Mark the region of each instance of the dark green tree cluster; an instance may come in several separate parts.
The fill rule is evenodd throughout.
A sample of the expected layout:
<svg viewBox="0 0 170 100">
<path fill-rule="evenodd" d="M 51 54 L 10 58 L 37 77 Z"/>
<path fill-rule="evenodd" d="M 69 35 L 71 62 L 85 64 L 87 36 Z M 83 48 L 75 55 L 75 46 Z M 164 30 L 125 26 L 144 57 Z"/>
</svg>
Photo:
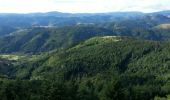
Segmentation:
<svg viewBox="0 0 170 100">
<path fill-rule="evenodd" d="M 106 36 L 102 37 L 95 37 L 80 43 L 77 45 L 67 49 L 59 50 L 48 53 L 44 53 L 38 56 L 31 60 L 18 61 L 21 63 L 7 61 L 12 65 L 12 70 L 7 67 L 6 71 L 12 74 L 4 74 L 8 77 L 1 77 L 0 90 L 0 97 L 4 100 L 47 100 L 149 100 L 154 99 L 167 98 L 170 93 L 170 88 L 169 84 L 170 80 L 169 72 L 170 66 L 170 52 L 169 42 L 161 42 L 142 40 L 138 40 L 131 38 L 125 37 L 121 37 Z"/>
</svg>

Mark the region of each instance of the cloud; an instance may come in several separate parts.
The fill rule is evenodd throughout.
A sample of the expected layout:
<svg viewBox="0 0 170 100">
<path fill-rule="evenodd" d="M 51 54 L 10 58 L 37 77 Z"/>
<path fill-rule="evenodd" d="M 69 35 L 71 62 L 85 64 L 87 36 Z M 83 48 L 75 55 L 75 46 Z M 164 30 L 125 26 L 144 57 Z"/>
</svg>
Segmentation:
<svg viewBox="0 0 170 100">
<path fill-rule="evenodd" d="M 58 11 L 62 12 L 81 13 L 107 12 L 124 11 L 137 11 L 150 12 L 164 10 L 170 10 L 170 0 L 0 0 L 0 12 L 16 12 L 20 13 L 39 12 Z"/>
<path fill-rule="evenodd" d="M 55 10 L 55 3 L 53 1 L 49 0 L 0 0 L 0 12 L 6 13 L 4 12 L 10 12 L 14 13 L 16 12 L 20 13 L 35 12 L 46 12 L 51 10 Z"/>
<path fill-rule="evenodd" d="M 135 11 L 150 12 L 164 10 L 170 10 L 170 0 L 62 0 L 65 2 L 61 4 L 58 4 L 59 7 L 57 8 L 59 11 L 66 12 L 74 12 L 72 13 L 81 12 L 105 12 L 122 11 Z M 57 4 L 57 1 L 56 2 Z"/>
</svg>

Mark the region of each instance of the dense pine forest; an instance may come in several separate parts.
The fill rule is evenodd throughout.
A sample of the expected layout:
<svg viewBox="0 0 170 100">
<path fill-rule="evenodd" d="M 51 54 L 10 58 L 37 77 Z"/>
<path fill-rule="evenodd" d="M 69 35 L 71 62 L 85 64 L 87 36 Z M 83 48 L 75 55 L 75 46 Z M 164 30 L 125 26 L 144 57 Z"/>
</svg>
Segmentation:
<svg viewBox="0 0 170 100">
<path fill-rule="evenodd" d="M 149 13 L 131 12 L 91 14 L 72 14 L 55 12 L 26 14 L 0 14 L 0 93 L 0 100 L 169 100 L 170 98 L 170 19 L 170 11 L 162 11 L 164 12 Z"/>
</svg>

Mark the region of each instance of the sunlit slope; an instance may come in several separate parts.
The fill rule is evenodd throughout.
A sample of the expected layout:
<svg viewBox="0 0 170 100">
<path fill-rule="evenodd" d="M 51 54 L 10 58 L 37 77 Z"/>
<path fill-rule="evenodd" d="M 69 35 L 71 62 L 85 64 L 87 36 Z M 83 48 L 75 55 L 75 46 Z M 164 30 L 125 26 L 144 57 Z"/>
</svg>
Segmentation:
<svg viewBox="0 0 170 100">
<path fill-rule="evenodd" d="M 65 48 L 73 45 L 81 41 L 85 40 L 94 36 L 98 36 L 112 34 L 112 32 L 103 28 L 92 27 L 84 26 L 76 26 L 74 27 L 53 28 L 36 28 L 26 29 L 14 32 L 15 33 L 11 33 L 11 35 L 3 37 L 0 38 L 0 52 L 3 53 L 13 53 L 17 52 L 24 53 L 35 53 L 53 50 L 54 49 Z"/>
</svg>

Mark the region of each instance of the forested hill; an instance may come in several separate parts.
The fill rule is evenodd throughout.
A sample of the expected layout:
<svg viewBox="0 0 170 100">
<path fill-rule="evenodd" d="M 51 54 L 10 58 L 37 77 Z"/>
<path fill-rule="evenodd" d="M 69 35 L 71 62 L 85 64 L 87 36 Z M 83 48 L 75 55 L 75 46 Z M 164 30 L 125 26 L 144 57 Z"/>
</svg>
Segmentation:
<svg viewBox="0 0 170 100">
<path fill-rule="evenodd" d="M 144 41 L 126 37 L 105 36 L 103 37 L 95 37 L 87 40 L 77 45 L 61 51 L 56 51 L 40 55 L 35 58 L 35 56 L 27 58 L 26 62 L 22 62 L 24 58 L 20 59 L 18 64 L 17 62 L 13 62 L 14 67 L 8 71 L 12 71 L 12 74 L 8 74 L 7 76 L 12 78 L 23 79 L 21 80 L 8 80 L 2 79 L 0 93 L 1 98 L 19 98 L 16 100 L 22 100 L 23 97 L 26 100 L 41 99 L 45 99 L 76 100 L 111 100 L 115 99 L 122 100 L 147 100 L 159 98 L 166 98 L 167 95 L 170 94 L 169 81 L 169 65 L 170 53 L 169 42 L 164 42 Z"/>
<path fill-rule="evenodd" d="M 131 12 L 88 14 L 72 14 L 55 12 L 26 14 L 0 14 L 0 93 L 0 100 L 163 100 L 170 100 L 170 28 L 170 11 L 163 11 L 161 12 L 149 13 Z"/>
<path fill-rule="evenodd" d="M 13 53 L 17 52 L 24 53 L 38 53 L 52 50 L 57 49 L 66 48 L 80 42 L 95 36 L 112 35 L 113 35 L 113 32 L 110 30 L 104 28 L 92 26 L 71 26 L 73 27 L 69 27 L 57 28 L 56 27 L 50 28 L 38 28 L 22 29 L 13 33 L 10 34 L 10 35 L 3 37 L 0 38 L 0 52 L 3 53 Z"/>
<path fill-rule="evenodd" d="M 52 12 L 51 13 L 39 14 L 28 14 L 24 15 L 12 14 L 0 14 L 0 22 L 2 19 L 2 23 L 0 23 L 0 53 L 24 53 L 35 54 L 43 52 L 51 51 L 51 50 L 67 48 L 92 37 L 99 36 L 125 36 L 137 38 L 142 39 L 160 41 L 170 40 L 170 19 L 168 13 L 159 12 L 150 14 L 146 14 L 134 12 L 125 13 L 117 13 L 95 14 L 63 14 Z M 14 18 L 21 18 L 20 22 L 14 22 L 18 20 Z M 51 19 L 47 17 L 55 17 Z M 55 20 L 56 16 L 58 19 Z M 42 19 L 38 17 L 44 18 Z"/>
<path fill-rule="evenodd" d="M 23 29 L 20 29 L 5 36 L 0 37 L 0 53 L 28 53 L 33 54 L 50 51 L 51 50 L 58 49 L 67 48 L 92 37 L 99 36 L 126 36 L 141 39 L 150 40 L 161 41 L 170 40 L 170 25 L 166 23 L 166 24 L 159 23 L 152 25 L 147 26 L 148 22 L 139 21 L 135 20 L 125 20 L 127 21 L 118 22 L 114 22 L 96 25 L 80 25 L 63 27 L 59 28 L 55 27 L 35 27 Z M 153 21 L 152 23 L 149 24 L 153 24 Z"/>
</svg>

